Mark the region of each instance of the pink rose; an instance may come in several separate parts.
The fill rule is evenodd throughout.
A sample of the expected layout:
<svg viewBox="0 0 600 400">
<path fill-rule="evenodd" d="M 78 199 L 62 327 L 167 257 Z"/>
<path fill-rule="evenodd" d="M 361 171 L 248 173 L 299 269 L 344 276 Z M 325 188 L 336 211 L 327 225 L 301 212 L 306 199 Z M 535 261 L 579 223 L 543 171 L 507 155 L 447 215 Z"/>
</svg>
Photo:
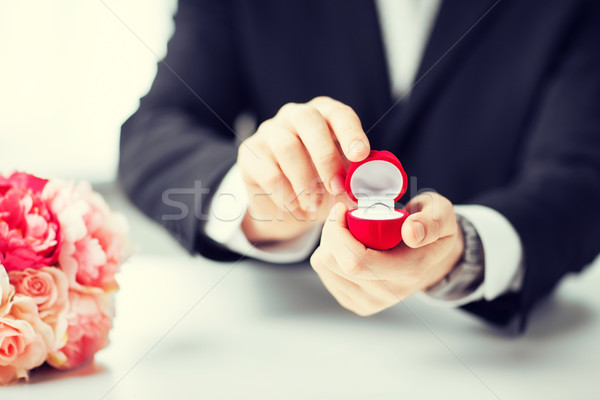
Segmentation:
<svg viewBox="0 0 600 400">
<path fill-rule="evenodd" d="M 87 361 L 92 359 L 95 353 L 108 345 L 108 335 L 112 325 L 112 319 L 114 315 L 114 298 L 113 294 L 93 295 L 84 293 L 70 292 L 69 296 L 70 308 L 68 315 L 67 342 L 65 346 L 58 351 L 50 354 L 47 361 L 53 367 L 59 369 L 70 369 L 81 365 Z"/>
<path fill-rule="evenodd" d="M 120 264 L 123 260 L 128 244 L 126 239 L 127 225 L 123 216 L 110 210 L 106 202 L 85 183 L 76 185 L 53 180 L 44 189 L 43 195 L 48 201 L 51 208 L 56 214 L 63 228 L 64 240 L 59 257 L 59 266 L 66 274 L 72 287 L 78 290 L 96 293 L 116 289 L 117 285 L 114 278 Z M 102 288 L 100 292 L 94 288 Z"/>
<path fill-rule="evenodd" d="M 29 189 L 35 194 L 41 193 L 46 184 L 47 184 L 48 180 L 37 177 L 33 175 L 21 172 L 14 172 L 11 176 L 7 178 L 0 176 L 0 193 L 14 187 L 17 187 L 23 189 Z"/>
<path fill-rule="evenodd" d="M 66 316 L 68 309 L 68 291 L 69 287 L 67 278 L 61 270 L 55 267 L 44 267 L 38 270 L 30 269 L 23 271 L 13 271 L 9 272 L 10 283 L 14 286 L 16 293 L 28 296 L 34 301 L 38 308 L 39 314 L 42 321 L 50 326 L 53 330 L 55 342 L 51 350 L 56 350 L 64 345 L 66 338 L 67 321 Z"/>
<path fill-rule="evenodd" d="M 10 284 L 8 274 L 4 268 L 0 263 L 0 318 L 7 314 L 12 304 L 13 299 L 14 295 L 14 287 Z"/>
<path fill-rule="evenodd" d="M 11 175 L 8 179 L 0 176 L 0 262 L 7 271 L 22 270 L 29 268 L 37 269 L 54 264 L 58 258 L 61 246 L 61 238 L 59 225 L 55 215 L 42 199 L 40 190 L 44 186 L 46 181 L 31 175 L 20 173 Z"/>
<path fill-rule="evenodd" d="M 0 384 L 7 384 L 19 379 L 28 377 L 28 371 L 42 364 L 47 356 L 49 347 L 54 339 L 51 328 L 40 320 L 36 305 L 32 299 L 24 296 L 15 296 L 9 313 L 0 319 Z"/>
</svg>

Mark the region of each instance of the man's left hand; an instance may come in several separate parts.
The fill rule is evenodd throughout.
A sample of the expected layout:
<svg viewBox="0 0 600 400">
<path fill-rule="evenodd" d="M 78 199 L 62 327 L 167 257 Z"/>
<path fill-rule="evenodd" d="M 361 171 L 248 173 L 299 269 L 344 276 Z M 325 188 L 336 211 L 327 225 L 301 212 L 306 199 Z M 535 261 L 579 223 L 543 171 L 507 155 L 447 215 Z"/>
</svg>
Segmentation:
<svg viewBox="0 0 600 400">
<path fill-rule="evenodd" d="M 367 248 L 353 237 L 347 227 L 345 214 L 348 208 L 342 203 L 338 203 L 332 210 L 323 229 L 320 245 L 311 257 L 310 263 L 328 290 L 342 306 L 359 315 L 364 316 L 372 315 L 398 303 L 414 293 L 432 286 L 448 274 L 461 257 L 464 248 L 462 235 L 458 226 L 451 201 L 436 193 L 425 193 L 414 198 L 407 204 L 406 209 L 411 214 L 404 223 L 402 229 L 403 242 L 393 249 L 381 251 Z"/>
</svg>

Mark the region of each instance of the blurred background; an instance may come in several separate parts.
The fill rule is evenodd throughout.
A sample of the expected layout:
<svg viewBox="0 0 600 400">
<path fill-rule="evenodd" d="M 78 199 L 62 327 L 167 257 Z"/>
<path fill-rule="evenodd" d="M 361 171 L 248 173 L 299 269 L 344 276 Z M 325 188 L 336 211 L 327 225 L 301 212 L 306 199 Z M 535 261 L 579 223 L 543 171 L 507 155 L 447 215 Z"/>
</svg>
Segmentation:
<svg viewBox="0 0 600 400">
<path fill-rule="evenodd" d="M 173 30 L 171 17 L 176 8 L 176 0 L 105 0 L 97 1 L 63 0 L 0 1 L 0 120 L 1 144 L 0 171 L 4 173 L 17 169 L 50 177 L 85 179 L 95 182 L 112 181 L 116 175 L 120 124 L 137 109 L 138 99 L 148 91 L 156 72 L 157 57 L 162 58 L 166 51 L 166 43 Z"/>
</svg>

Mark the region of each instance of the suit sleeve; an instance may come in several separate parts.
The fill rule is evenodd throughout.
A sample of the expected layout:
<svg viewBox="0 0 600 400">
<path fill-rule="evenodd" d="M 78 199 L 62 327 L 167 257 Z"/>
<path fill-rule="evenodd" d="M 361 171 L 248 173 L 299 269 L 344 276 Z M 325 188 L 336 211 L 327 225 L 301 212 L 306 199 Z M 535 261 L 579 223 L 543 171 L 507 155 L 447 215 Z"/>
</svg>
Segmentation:
<svg viewBox="0 0 600 400">
<path fill-rule="evenodd" d="M 143 212 L 163 225 L 191 252 L 196 251 L 216 259 L 230 259 L 236 256 L 204 236 L 202 226 L 210 201 L 210 196 L 222 178 L 236 161 L 237 154 L 236 137 L 231 127 L 245 104 L 236 51 L 229 2 L 222 0 L 181 0 L 175 18 L 175 33 L 169 42 L 167 57 L 158 64 L 157 74 L 149 93 L 141 99 L 138 110 L 122 125 L 120 146 L 119 181 L 127 195 Z"/>
<path fill-rule="evenodd" d="M 593 260 L 600 250 L 600 46 L 600 5 L 591 1 L 576 22 L 571 36 L 565 39 L 565 45 L 541 90 L 541 100 L 537 105 L 514 179 L 508 186 L 478 197 L 474 202 L 497 210 L 511 222 L 522 240 L 525 271 L 521 292 L 507 294 L 493 301 L 481 301 L 466 305 L 466 309 L 496 323 L 504 324 L 517 314 L 521 316 L 521 330 L 532 306 L 551 291 L 565 274 L 579 271 Z"/>
</svg>

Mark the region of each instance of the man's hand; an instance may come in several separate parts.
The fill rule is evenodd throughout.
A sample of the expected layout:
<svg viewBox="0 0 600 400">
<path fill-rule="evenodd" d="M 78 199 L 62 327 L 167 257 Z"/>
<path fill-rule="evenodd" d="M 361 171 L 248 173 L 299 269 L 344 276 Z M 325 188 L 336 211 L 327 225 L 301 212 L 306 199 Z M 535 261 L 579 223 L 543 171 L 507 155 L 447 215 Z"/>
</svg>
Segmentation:
<svg viewBox="0 0 600 400">
<path fill-rule="evenodd" d="M 249 240 L 256 243 L 291 239 L 303 233 L 316 223 L 322 223 L 336 200 L 349 202 L 344 187 L 345 172 L 348 161 L 360 161 L 367 157 L 370 151 L 370 146 L 357 115 L 350 107 L 328 97 L 318 97 L 305 104 L 288 103 L 281 108 L 275 117 L 262 123 L 255 134 L 246 140 L 239 148 L 237 161 L 250 196 L 250 205 L 242 224 L 242 229 Z"/>
<path fill-rule="evenodd" d="M 403 243 L 392 249 L 384 251 L 368 249 L 354 238 L 347 228 L 345 216 L 346 208 L 344 204 L 337 204 L 332 210 L 330 216 L 324 226 L 320 245 L 311 258 L 311 264 L 328 290 L 342 306 L 362 316 L 375 314 L 401 301 L 414 293 L 432 286 L 444 277 L 458 261 L 463 251 L 463 239 L 458 226 L 452 205 L 449 200 L 435 193 L 426 193 L 416 197 L 409 202 L 406 208 L 411 214 L 404 223 L 402 229 Z"/>
</svg>

